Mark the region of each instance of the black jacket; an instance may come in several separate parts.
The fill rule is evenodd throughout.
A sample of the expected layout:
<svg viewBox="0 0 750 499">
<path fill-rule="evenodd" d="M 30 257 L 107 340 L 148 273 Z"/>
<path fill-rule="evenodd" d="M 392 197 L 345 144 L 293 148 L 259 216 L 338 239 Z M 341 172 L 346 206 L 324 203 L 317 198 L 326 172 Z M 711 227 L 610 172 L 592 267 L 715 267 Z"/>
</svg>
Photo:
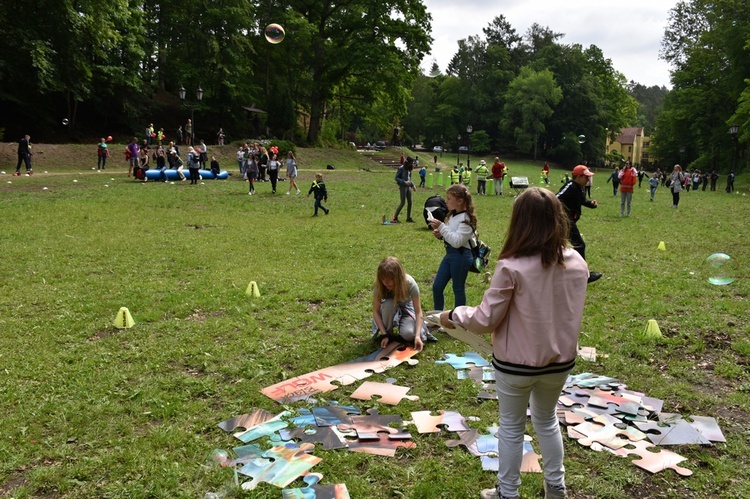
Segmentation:
<svg viewBox="0 0 750 499">
<path fill-rule="evenodd" d="M 585 206 L 589 208 L 595 208 L 592 201 L 586 199 L 583 189 L 573 181 L 570 181 L 564 185 L 557 194 L 557 197 L 565 207 L 571 221 L 575 222 L 581 217 L 581 207 Z"/>
</svg>

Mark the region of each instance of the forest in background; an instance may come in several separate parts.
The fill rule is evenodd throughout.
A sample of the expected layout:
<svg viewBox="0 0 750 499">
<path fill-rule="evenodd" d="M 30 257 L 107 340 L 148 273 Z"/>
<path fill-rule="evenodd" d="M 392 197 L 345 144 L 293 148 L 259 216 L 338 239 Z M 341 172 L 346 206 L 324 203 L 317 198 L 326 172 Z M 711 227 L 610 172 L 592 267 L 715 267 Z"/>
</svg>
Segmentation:
<svg viewBox="0 0 750 499">
<path fill-rule="evenodd" d="M 105 135 L 139 135 L 150 122 L 170 135 L 195 111 L 196 133 L 211 142 L 220 126 L 232 141 L 259 135 L 291 140 L 303 146 L 391 139 L 397 129 L 399 142 L 456 147 L 468 124 L 472 126 L 471 148 L 562 162 L 603 160 L 605 138 L 628 126 L 643 126 L 652 141 L 652 154 L 662 162 L 725 170 L 747 164 L 750 128 L 750 5 L 733 0 L 679 2 L 670 13 L 661 54 L 673 67 L 672 88 L 645 87 L 619 73 L 599 47 L 561 44 L 562 34 L 536 24 L 520 35 L 500 14 L 480 33 L 460 41 L 445 74 L 436 68 L 424 75 L 418 69 L 431 44 L 431 17 L 421 0 L 389 0 L 375 3 L 363 0 L 316 2 L 293 0 L 283 3 L 236 0 L 207 1 L 143 0 L 33 0 L 0 3 L 0 70 L 0 126 L 5 141 L 29 132 L 36 141 L 88 141 Z M 283 25 L 287 37 L 279 44 L 268 43 L 262 33 L 270 22 Z M 251 115 L 242 108 L 254 106 L 268 113 Z M 187 89 L 185 103 L 178 97 L 180 87 Z M 736 136 L 728 132 L 731 123 L 739 124 Z M 203 101 L 196 101 L 195 90 L 204 90 Z"/>
</svg>

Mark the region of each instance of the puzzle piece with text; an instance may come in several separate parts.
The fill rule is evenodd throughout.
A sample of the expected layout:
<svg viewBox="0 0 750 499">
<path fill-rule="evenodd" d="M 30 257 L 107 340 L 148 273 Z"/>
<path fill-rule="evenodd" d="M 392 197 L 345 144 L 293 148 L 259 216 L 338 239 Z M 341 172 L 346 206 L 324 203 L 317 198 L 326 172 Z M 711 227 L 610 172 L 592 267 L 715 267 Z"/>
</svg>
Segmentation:
<svg viewBox="0 0 750 499">
<path fill-rule="evenodd" d="M 280 382 L 260 390 L 263 394 L 280 403 L 288 403 L 308 399 L 318 394 L 335 390 L 340 385 L 348 385 L 364 379 L 375 373 L 379 373 L 405 362 L 412 366 L 419 362 L 411 358 L 419 352 L 413 348 L 401 344 L 397 342 L 391 342 L 388 346 L 375 352 L 366 358 L 371 360 L 352 361 L 325 368 Z"/>
</svg>

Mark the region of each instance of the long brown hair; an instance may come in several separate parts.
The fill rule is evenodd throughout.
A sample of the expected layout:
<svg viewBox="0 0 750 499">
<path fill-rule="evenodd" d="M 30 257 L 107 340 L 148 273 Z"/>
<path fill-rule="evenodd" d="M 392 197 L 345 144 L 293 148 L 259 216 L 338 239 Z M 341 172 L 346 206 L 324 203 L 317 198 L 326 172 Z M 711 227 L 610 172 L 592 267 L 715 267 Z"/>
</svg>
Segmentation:
<svg viewBox="0 0 750 499">
<path fill-rule="evenodd" d="M 386 257 L 379 264 L 374 285 L 376 297 L 381 299 L 392 297 L 395 303 L 403 303 L 408 299 L 409 293 L 407 285 L 406 274 L 401 262 L 395 257 Z M 393 291 L 389 291 L 381 281 L 386 278 L 394 281 Z"/>
<path fill-rule="evenodd" d="M 466 208 L 465 212 L 469 220 L 468 223 L 475 231 L 477 228 L 477 218 L 474 212 L 474 207 L 471 194 L 468 188 L 462 184 L 452 184 L 446 191 L 446 195 L 450 194 L 454 198 L 463 200 Z M 453 211 L 449 215 L 451 216 L 455 214 Z"/>
<path fill-rule="evenodd" d="M 564 266 L 564 248 L 568 246 L 569 220 L 563 205 L 550 190 L 533 187 L 526 190 L 520 195 L 515 200 L 504 244 L 498 259 L 527 256 L 539 254 L 544 268 L 557 264 Z"/>
</svg>

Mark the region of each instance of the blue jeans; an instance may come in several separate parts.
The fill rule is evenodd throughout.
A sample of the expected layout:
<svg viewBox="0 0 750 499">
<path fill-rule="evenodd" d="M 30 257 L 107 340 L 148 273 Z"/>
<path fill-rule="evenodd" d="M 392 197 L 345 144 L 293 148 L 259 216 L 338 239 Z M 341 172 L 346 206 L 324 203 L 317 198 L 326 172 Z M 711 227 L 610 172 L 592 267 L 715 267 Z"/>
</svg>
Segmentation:
<svg viewBox="0 0 750 499">
<path fill-rule="evenodd" d="M 454 292 L 455 302 L 454 307 L 465 305 L 466 301 L 465 283 L 472 261 L 472 254 L 470 248 L 465 248 L 457 249 L 449 245 L 446 249 L 446 254 L 440 264 L 433 283 L 433 301 L 435 310 L 444 310 L 444 290 L 450 280 L 452 280 L 452 287 Z"/>
<path fill-rule="evenodd" d="M 548 374 L 533 376 L 522 376 L 506 374 L 496 370 L 496 386 L 498 395 L 500 418 L 498 436 L 498 453 L 501 458 L 499 463 L 498 484 L 501 494 L 508 497 L 518 497 L 518 489 L 521 483 L 520 472 L 522 461 L 524 437 L 527 419 L 527 406 L 530 406 L 531 418 L 538 440 L 543 462 L 545 482 L 554 486 L 565 486 L 564 454 L 563 443 L 556 411 L 558 400 L 569 372 Z"/>
</svg>

